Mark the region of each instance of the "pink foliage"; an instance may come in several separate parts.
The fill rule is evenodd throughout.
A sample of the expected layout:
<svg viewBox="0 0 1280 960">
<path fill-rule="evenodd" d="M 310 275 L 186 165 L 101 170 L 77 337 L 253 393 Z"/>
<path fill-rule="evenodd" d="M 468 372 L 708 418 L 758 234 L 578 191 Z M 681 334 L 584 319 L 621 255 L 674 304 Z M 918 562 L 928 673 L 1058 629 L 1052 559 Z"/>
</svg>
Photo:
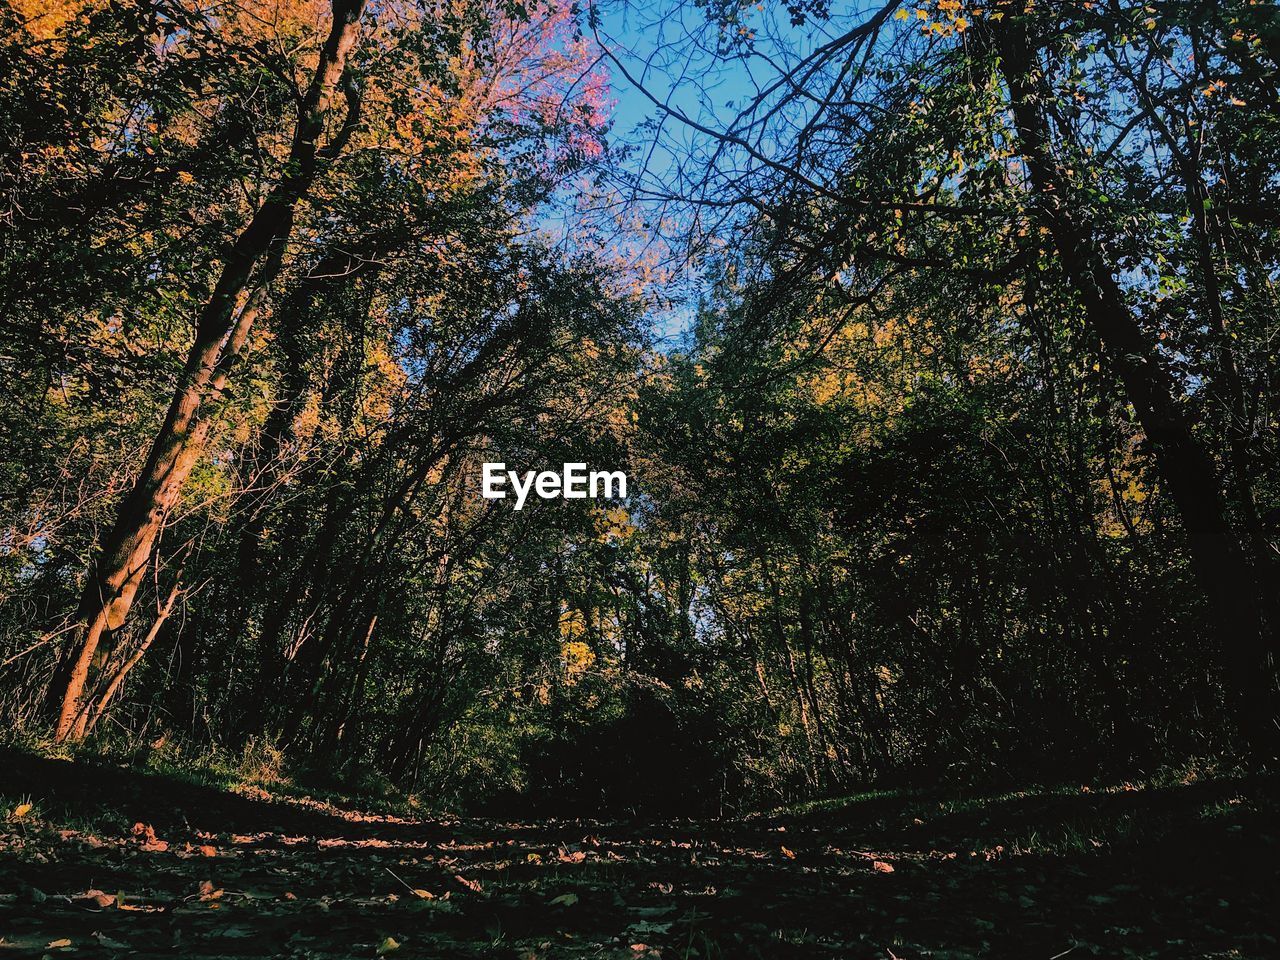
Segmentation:
<svg viewBox="0 0 1280 960">
<path fill-rule="evenodd" d="M 549 147 L 540 160 L 548 172 L 594 160 L 605 154 L 605 135 L 615 102 L 611 97 L 609 77 L 594 43 L 578 31 L 569 4 L 553 2 L 531 6 L 527 19 L 513 20 L 495 11 L 494 31 L 486 52 L 482 95 L 490 133 L 500 136 L 536 136 L 548 138 Z"/>
</svg>

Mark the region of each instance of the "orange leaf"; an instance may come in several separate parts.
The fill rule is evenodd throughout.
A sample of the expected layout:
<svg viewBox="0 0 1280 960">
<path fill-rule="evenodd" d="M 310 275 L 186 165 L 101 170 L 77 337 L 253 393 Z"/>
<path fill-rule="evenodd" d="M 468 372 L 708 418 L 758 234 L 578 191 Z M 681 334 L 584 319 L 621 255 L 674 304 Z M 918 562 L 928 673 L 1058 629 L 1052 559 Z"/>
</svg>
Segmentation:
<svg viewBox="0 0 1280 960">
<path fill-rule="evenodd" d="M 483 893 L 483 887 L 479 881 L 471 880 L 460 875 L 455 875 L 455 879 L 465 887 L 477 893 Z"/>
</svg>

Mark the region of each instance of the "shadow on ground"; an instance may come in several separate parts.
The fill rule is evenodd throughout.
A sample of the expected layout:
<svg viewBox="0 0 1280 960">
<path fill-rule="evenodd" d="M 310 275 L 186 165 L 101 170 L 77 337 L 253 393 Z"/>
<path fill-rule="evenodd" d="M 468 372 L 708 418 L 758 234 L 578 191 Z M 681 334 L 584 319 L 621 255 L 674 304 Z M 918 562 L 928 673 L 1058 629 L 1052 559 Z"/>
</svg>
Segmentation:
<svg viewBox="0 0 1280 960">
<path fill-rule="evenodd" d="M 705 822 L 405 820 L 228 792 L 134 771 L 0 753 L 4 796 L 30 798 L 34 811 L 5 825 L 0 848 L 0 956 L 376 957 L 955 958 L 1175 957 L 1270 958 L 1280 957 L 1280 792 L 1274 779 L 1226 779 L 1161 789 L 1023 793 L 991 798 L 920 794 L 871 798 L 808 814 Z"/>
</svg>

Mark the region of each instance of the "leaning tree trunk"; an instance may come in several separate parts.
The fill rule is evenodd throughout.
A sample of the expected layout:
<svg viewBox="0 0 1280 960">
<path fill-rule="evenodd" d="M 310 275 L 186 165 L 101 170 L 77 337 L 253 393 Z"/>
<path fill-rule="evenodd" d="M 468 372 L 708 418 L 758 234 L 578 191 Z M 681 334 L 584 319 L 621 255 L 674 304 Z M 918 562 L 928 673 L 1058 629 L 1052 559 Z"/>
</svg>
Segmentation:
<svg viewBox="0 0 1280 960">
<path fill-rule="evenodd" d="M 57 705 L 56 740 L 73 738 L 86 705 L 82 696 L 95 663 L 100 662 L 104 637 L 124 624 L 168 513 L 176 503 L 190 471 L 202 453 L 211 420 L 200 417 L 202 407 L 221 393 L 262 307 L 266 289 L 280 269 L 285 245 L 293 229 L 296 206 L 309 191 L 320 166 L 340 154 L 358 121 L 359 99 L 346 73 L 349 54 L 357 38 L 364 0 L 332 0 L 332 23 L 310 83 L 299 104 L 292 144 L 284 175 L 236 239 L 197 322 L 195 339 L 163 424 L 154 439 L 147 461 L 133 488 L 119 508 L 114 525 L 103 541 L 80 603 L 78 643 L 68 650 L 52 681 L 50 695 Z M 323 148 L 318 144 L 338 88 L 344 88 L 348 109 L 341 131 Z"/>
<path fill-rule="evenodd" d="M 1068 180 L 1053 154 L 1051 129 L 1045 111 L 1050 94 L 1034 53 L 1021 3 L 1006 9 L 1006 20 L 991 32 L 1035 198 L 1034 212 L 1052 239 L 1064 272 L 1080 299 L 1088 325 L 1120 381 L 1144 431 L 1160 476 L 1178 511 L 1186 536 L 1193 571 L 1206 594 L 1216 624 L 1225 670 L 1241 732 L 1257 750 L 1271 754 L 1277 743 L 1273 625 L 1266 623 L 1261 583 L 1231 523 L 1212 456 L 1194 435 L 1175 380 L 1129 306 L 1087 214 L 1072 203 Z"/>
<path fill-rule="evenodd" d="M 167 600 L 158 611 L 150 628 L 139 644 L 111 675 L 100 693 L 91 696 L 80 711 L 73 729 L 73 738 L 80 739 L 93 730 L 123 685 L 125 680 L 134 667 L 140 662 L 157 637 L 172 613 L 176 601 L 183 592 L 180 573 L 170 590 Z"/>
</svg>

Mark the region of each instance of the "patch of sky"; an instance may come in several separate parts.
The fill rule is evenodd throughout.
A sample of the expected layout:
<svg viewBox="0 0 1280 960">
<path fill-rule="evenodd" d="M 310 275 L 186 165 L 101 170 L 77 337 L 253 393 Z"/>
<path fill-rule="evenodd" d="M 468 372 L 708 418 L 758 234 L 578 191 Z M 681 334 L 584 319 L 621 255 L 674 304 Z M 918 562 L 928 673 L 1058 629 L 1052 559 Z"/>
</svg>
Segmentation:
<svg viewBox="0 0 1280 960">
<path fill-rule="evenodd" d="M 633 232 L 627 247 L 660 289 L 649 312 L 649 331 L 658 350 L 682 350 L 697 314 L 696 303 L 708 284 L 707 261 L 742 237 L 743 219 L 754 215 L 743 194 L 764 156 L 786 154 L 815 106 L 788 81 L 793 71 L 815 65 L 814 77 L 822 75 L 821 52 L 855 25 L 864 23 L 883 9 L 883 4 L 856 2 L 841 7 L 829 16 L 794 24 L 784 4 L 742 5 L 728 27 L 714 21 L 706 4 L 668 0 L 651 3 L 608 0 L 593 5 L 584 19 L 599 45 L 611 79 L 613 169 L 609 172 L 604 207 L 611 221 Z M 540 225 L 563 241 L 563 225 L 548 215 Z"/>
</svg>

